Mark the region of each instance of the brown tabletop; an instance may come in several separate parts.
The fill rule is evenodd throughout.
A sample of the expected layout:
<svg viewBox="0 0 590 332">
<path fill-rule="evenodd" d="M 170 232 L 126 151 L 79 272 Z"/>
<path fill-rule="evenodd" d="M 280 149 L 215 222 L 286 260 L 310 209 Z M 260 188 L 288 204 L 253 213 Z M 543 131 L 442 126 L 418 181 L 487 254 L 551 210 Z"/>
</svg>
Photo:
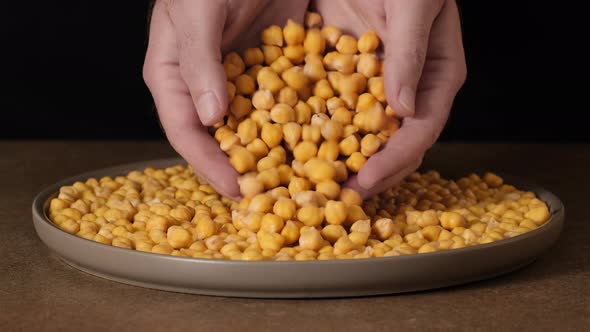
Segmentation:
<svg viewBox="0 0 590 332">
<path fill-rule="evenodd" d="M 465 174 L 473 170 L 491 170 L 522 176 L 549 189 L 562 199 L 566 208 L 565 227 L 558 243 L 534 263 L 516 272 L 490 280 L 438 290 L 390 296 L 318 300 L 269 300 L 228 298 L 188 295 L 140 288 L 105 280 L 77 271 L 58 260 L 36 236 L 31 219 L 31 202 L 38 191 L 60 179 L 98 168 L 136 161 L 176 156 L 165 142 L 96 141 L 88 142 L 3 141 L 0 147 L 0 331 L 130 330 L 135 331 L 173 331 L 184 330 L 207 331 L 362 331 L 407 330 L 502 331 L 510 330 L 577 331 L 590 330 L 590 203 L 590 145 L 439 144 L 428 153 L 423 167 L 437 169 L 444 173 Z"/>
</svg>

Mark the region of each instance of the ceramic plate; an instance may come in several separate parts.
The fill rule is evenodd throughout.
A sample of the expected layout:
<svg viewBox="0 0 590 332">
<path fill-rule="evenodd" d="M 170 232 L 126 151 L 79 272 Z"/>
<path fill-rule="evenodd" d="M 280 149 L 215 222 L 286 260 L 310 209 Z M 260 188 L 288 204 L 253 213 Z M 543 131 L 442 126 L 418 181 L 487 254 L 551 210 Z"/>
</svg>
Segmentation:
<svg viewBox="0 0 590 332">
<path fill-rule="evenodd" d="M 164 159 L 131 164 L 85 173 L 59 182 L 43 190 L 33 201 L 33 219 L 35 228 L 42 241 L 65 262 L 75 268 L 99 277 L 133 285 L 170 291 L 208 295 L 267 298 L 311 298 L 360 296 L 397 293 L 440 288 L 489 278 L 511 272 L 532 262 L 541 254 L 552 246 L 559 236 L 564 220 L 564 208 L 562 203 L 555 195 L 540 187 L 506 176 L 506 182 L 514 185 L 521 189 L 533 191 L 550 206 L 551 219 L 540 228 L 516 237 L 488 244 L 431 253 L 391 257 L 349 260 L 313 261 L 237 261 L 200 259 L 148 253 L 104 245 L 66 233 L 51 223 L 46 213 L 50 200 L 56 196 L 60 186 L 66 185 L 92 177 L 123 175 L 132 170 L 153 167 L 158 168 L 183 163 L 182 159 Z"/>
</svg>

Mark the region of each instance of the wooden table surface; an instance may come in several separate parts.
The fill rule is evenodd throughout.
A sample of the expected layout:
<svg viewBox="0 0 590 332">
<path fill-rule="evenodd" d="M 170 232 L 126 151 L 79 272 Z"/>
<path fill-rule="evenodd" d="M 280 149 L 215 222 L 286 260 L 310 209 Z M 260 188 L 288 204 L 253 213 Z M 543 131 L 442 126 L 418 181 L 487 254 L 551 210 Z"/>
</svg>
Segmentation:
<svg viewBox="0 0 590 332">
<path fill-rule="evenodd" d="M 181 294 L 140 288 L 109 281 L 80 272 L 60 262 L 37 237 L 33 227 L 30 210 L 33 197 L 44 187 L 62 178 L 95 169 L 129 162 L 174 156 L 174 152 L 163 142 L 97 141 L 85 142 L 3 141 L 0 147 L 0 331 L 46 331 L 87 330 L 176 331 L 183 330 L 204 331 L 379 331 L 383 330 L 524 331 L 590 331 L 590 181 L 590 145 L 438 144 L 427 154 L 424 166 L 446 172 L 465 174 L 474 169 L 488 169 L 522 176 L 549 189 L 562 199 L 566 208 L 565 227 L 557 244 L 534 263 L 516 272 L 490 280 L 438 290 L 390 296 L 318 300 L 268 300 L 213 297 Z"/>
</svg>

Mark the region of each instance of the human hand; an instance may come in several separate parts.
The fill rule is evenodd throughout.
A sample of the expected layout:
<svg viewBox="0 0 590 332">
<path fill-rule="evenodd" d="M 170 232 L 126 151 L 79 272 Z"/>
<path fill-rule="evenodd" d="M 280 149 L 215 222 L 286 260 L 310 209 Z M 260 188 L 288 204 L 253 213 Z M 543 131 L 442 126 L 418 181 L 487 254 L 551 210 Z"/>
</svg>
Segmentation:
<svg viewBox="0 0 590 332">
<path fill-rule="evenodd" d="M 380 37 L 384 45 L 384 78 L 387 100 L 398 116 L 403 118 L 402 126 L 388 141 L 381 151 L 370 157 L 356 176 L 350 178 L 347 185 L 367 197 L 392 187 L 420 166 L 424 153 L 434 144 L 444 127 L 455 96 L 467 76 L 462 41 L 458 9 L 455 0 L 384 0 L 374 1 L 352 0 L 315 0 L 313 4 L 324 20 L 324 25 L 333 25 L 341 28 L 344 32 L 358 36 L 368 29 L 374 30 Z"/>
<path fill-rule="evenodd" d="M 224 119 L 228 103 L 226 76 L 222 63 L 222 54 L 230 50 L 242 50 L 251 45 L 259 45 L 260 31 L 273 24 L 283 25 L 289 18 L 302 23 L 308 4 L 308 0 L 287 1 L 249 0 L 208 1 L 204 0 L 157 0 L 152 11 L 149 41 L 143 72 L 145 82 L 153 96 L 163 129 L 173 148 L 192 165 L 197 176 L 214 186 L 221 194 L 235 199 L 241 196 L 237 182 L 238 174 L 230 164 L 228 158 L 208 132 L 206 128 Z"/>
</svg>

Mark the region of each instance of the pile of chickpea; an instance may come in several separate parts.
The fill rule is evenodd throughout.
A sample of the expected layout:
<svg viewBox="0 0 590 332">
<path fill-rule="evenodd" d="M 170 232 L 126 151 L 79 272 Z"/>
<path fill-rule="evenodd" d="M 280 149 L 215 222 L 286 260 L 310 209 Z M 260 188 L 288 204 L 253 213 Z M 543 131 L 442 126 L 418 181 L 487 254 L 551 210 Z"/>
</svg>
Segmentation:
<svg viewBox="0 0 590 332">
<path fill-rule="evenodd" d="M 378 36 L 372 30 L 356 39 L 331 26 L 321 27 L 321 17 L 315 13 L 307 13 L 306 28 L 290 20 L 285 27 L 271 26 L 262 32 L 262 47 L 246 49 L 241 57 L 236 53 L 226 54 L 223 64 L 227 75 L 230 106 L 228 116 L 212 129 L 221 149 L 229 155 L 230 162 L 241 175 L 239 185 L 244 198 L 238 203 L 221 196 L 210 186 L 198 180 L 190 167 L 180 166 L 131 172 L 125 177 L 91 179 L 61 188 L 59 196 L 50 202 L 49 218 L 63 230 L 90 240 L 119 247 L 178 256 L 239 260 L 323 260 L 393 256 L 458 248 L 491 242 L 525 233 L 544 224 L 550 217 L 549 207 L 532 193 L 520 191 L 490 172 L 482 177 L 472 174 L 455 182 L 441 178 L 437 172 L 413 173 L 398 186 L 364 201 L 358 193 L 340 184 L 357 171 L 399 127 L 400 123 L 385 99 L 382 72 L 383 65 L 375 53 L 379 46 Z"/>
</svg>

